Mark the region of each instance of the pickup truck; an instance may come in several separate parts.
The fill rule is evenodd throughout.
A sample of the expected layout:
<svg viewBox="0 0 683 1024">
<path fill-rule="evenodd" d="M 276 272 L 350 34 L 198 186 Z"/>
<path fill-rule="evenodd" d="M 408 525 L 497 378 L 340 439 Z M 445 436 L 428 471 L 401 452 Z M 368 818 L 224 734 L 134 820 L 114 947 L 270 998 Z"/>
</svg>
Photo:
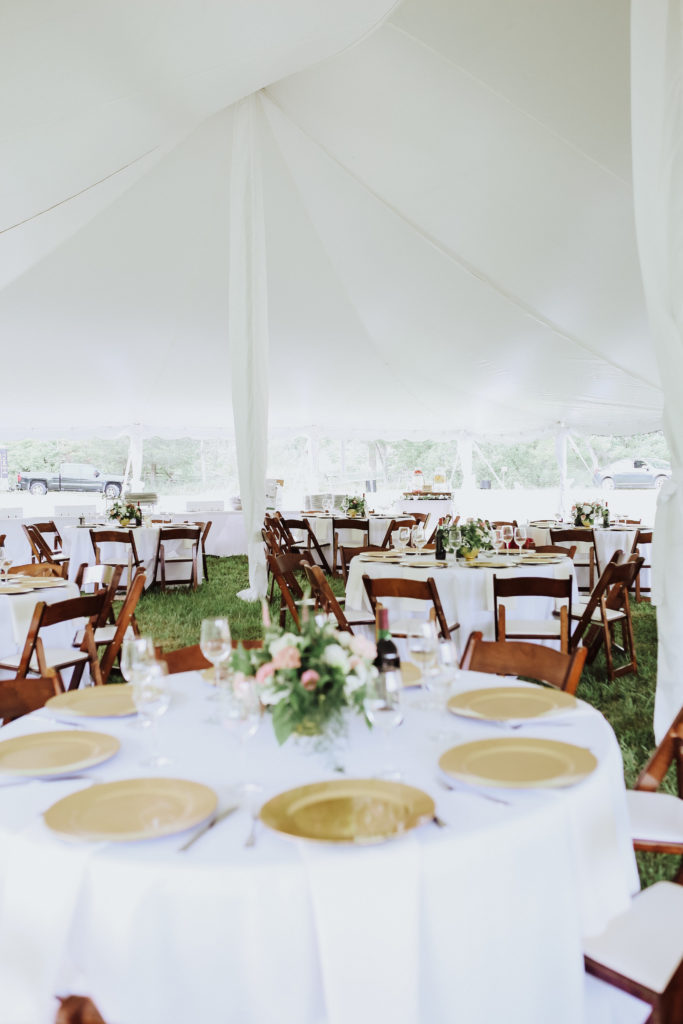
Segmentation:
<svg viewBox="0 0 683 1024">
<path fill-rule="evenodd" d="M 17 476 L 17 487 L 21 490 L 28 490 L 33 495 L 44 494 L 50 491 L 90 491 L 103 492 L 107 498 L 112 499 L 120 496 L 123 484 L 123 476 L 103 473 L 91 464 L 73 464 L 63 463 L 57 473 L 39 472 L 20 472 Z"/>
</svg>

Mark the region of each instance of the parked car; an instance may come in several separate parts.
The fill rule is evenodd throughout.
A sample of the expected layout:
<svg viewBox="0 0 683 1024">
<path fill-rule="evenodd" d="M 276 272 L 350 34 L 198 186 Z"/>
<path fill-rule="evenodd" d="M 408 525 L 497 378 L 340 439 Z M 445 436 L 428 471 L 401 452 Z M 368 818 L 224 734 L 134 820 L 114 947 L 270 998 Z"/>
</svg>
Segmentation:
<svg viewBox="0 0 683 1024">
<path fill-rule="evenodd" d="M 119 497 L 122 491 L 123 476 L 102 472 L 92 464 L 73 464 L 63 463 L 57 473 L 39 472 L 20 472 L 17 477 L 17 489 L 28 490 L 32 494 L 44 494 L 50 491 L 93 491 L 100 492 L 110 499 Z"/>
<path fill-rule="evenodd" d="M 617 461 L 597 471 L 594 477 L 595 484 L 606 489 L 617 488 L 659 488 L 671 475 L 671 467 L 669 462 L 661 459 L 626 458 Z"/>
</svg>

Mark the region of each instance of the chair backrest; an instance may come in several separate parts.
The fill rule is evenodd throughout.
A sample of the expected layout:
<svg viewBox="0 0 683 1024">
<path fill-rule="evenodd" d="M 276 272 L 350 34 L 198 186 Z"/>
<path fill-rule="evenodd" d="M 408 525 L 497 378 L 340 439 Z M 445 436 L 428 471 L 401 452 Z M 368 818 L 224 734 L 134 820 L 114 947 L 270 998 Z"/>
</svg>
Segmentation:
<svg viewBox="0 0 683 1024">
<path fill-rule="evenodd" d="M 54 551 L 58 551 L 62 549 L 62 539 L 57 526 L 53 520 L 32 524 L 34 528 L 42 534 L 48 541 L 52 537 L 52 542 L 51 547 Z"/>
<path fill-rule="evenodd" d="M 134 566 L 139 566 L 140 562 L 137 552 L 134 536 L 132 530 L 91 530 L 89 531 L 97 565 L 101 563 L 101 556 L 100 545 L 109 543 L 114 544 L 124 544 L 130 546 Z"/>
<path fill-rule="evenodd" d="M 565 556 L 569 558 L 573 561 L 577 550 L 576 545 L 572 545 L 568 547 L 557 544 L 551 544 L 547 545 L 537 545 L 534 549 L 537 553 L 550 554 L 556 554 Z"/>
<path fill-rule="evenodd" d="M 35 542 L 34 535 L 34 531 L 30 528 L 28 524 L 22 524 L 22 529 L 30 546 L 32 559 L 38 563 L 41 559 L 40 552 Z"/>
<path fill-rule="evenodd" d="M 17 677 L 24 677 L 28 675 L 31 660 L 36 653 L 40 664 L 41 653 L 38 648 L 42 641 L 39 635 L 41 630 L 50 626 L 69 621 L 87 619 L 82 650 L 92 641 L 92 631 L 101 611 L 106 595 L 103 590 L 95 594 L 66 599 L 49 605 L 44 602 L 38 602 L 35 607 L 17 669 Z"/>
<path fill-rule="evenodd" d="M 302 547 L 314 551 L 322 568 L 326 573 L 330 573 L 330 566 L 323 552 L 315 533 L 307 519 L 296 519 L 290 518 L 284 519 L 278 511 L 273 519 L 279 526 L 282 538 L 281 548 L 283 552 L 294 552 L 301 551 Z M 297 542 L 291 533 L 293 529 L 301 531 L 306 535 L 302 540 Z"/>
<path fill-rule="evenodd" d="M 623 608 L 630 618 L 628 592 L 644 561 L 642 556 L 631 555 L 628 560 L 619 564 L 614 559 L 608 563 L 590 595 L 570 640 L 570 646 L 573 648 L 577 646 L 583 635 L 591 624 L 593 614 L 604 602 L 605 608 L 615 610 Z M 614 552 L 613 559 L 621 557 L 622 552 Z"/>
<path fill-rule="evenodd" d="M 303 568 L 311 588 L 311 592 L 317 604 L 325 613 L 334 615 L 340 630 L 345 632 L 354 633 L 320 566 L 304 564 Z"/>
<path fill-rule="evenodd" d="M 59 577 L 66 578 L 68 565 L 65 563 L 60 565 L 49 562 L 40 562 L 13 566 L 9 569 L 9 573 L 13 575 L 26 575 L 40 578 Z"/>
<path fill-rule="evenodd" d="M 364 575 L 363 581 L 371 606 L 373 614 L 376 615 L 377 603 L 383 598 L 393 598 L 423 601 L 429 604 L 434 609 L 441 636 L 446 639 L 450 639 L 451 635 L 438 593 L 434 578 L 429 577 L 426 581 L 400 578 L 374 578 Z M 405 634 L 394 633 L 398 638 Z"/>
<path fill-rule="evenodd" d="M 40 531 L 34 524 L 23 524 L 23 528 L 31 547 L 33 557 L 39 562 L 45 561 L 49 562 L 53 562 L 54 553 Z"/>
<path fill-rule="evenodd" d="M 100 671 L 103 683 L 106 683 L 110 674 L 114 663 L 119 653 L 127 630 L 131 623 L 139 600 L 145 586 L 146 578 L 145 571 L 139 567 L 136 572 L 118 614 L 116 621 L 116 628 L 113 639 L 106 647 L 100 663 Z"/>
<path fill-rule="evenodd" d="M 653 530 L 636 529 L 632 549 L 632 553 L 638 553 L 638 548 L 642 545 L 650 545 L 653 541 Z"/>
<path fill-rule="evenodd" d="M 662 740 L 640 773 L 635 785 L 635 789 L 653 792 L 657 790 L 662 783 L 671 765 L 676 764 L 678 795 L 683 799 L 683 708 L 681 708 Z"/>
<path fill-rule="evenodd" d="M 340 546 L 339 551 L 343 578 L 345 585 L 348 579 L 348 571 L 351 560 L 355 557 L 365 552 L 381 551 L 383 549 L 378 545 L 372 545 L 368 545 L 358 547 Z"/>
<path fill-rule="evenodd" d="M 381 544 L 381 549 L 389 549 L 391 546 L 393 533 L 402 526 L 411 529 L 423 521 L 416 517 L 424 514 L 417 514 L 409 518 L 403 517 L 400 519 L 392 519 L 388 525 L 386 532 Z"/>
<path fill-rule="evenodd" d="M 203 655 L 199 643 L 167 652 L 157 650 L 157 659 L 166 662 L 168 674 L 174 674 L 192 671 L 201 671 L 212 667 L 212 663 Z M 241 640 L 233 639 L 232 644 L 233 649 L 240 644 L 246 649 L 254 649 L 263 647 L 263 639 L 249 640 Z"/>
<path fill-rule="evenodd" d="M 491 521 L 490 525 L 492 529 L 496 529 L 500 528 L 504 526 L 511 526 L 514 528 L 518 526 L 518 523 L 516 519 L 509 521 Z"/>
<path fill-rule="evenodd" d="M 551 545 L 568 543 L 577 547 L 577 553 L 574 562 L 577 567 L 581 566 L 588 569 L 588 584 L 577 584 L 579 590 L 584 593 L 591 593 L 595 584 L 595 573 L 599 575 L 602 570 L 600 566 L 595 535 L 593 528 L 561 528 L 551 527 L 549 530 Z M 588 561 L 582 552 L 582 548 L 588 552 Z"/>
<path fill-rule="evenodd" d="M 212 527 L 212 521 L 208 521 L 204 524 L 203 528 L 201 540 L 202 546 L 205 552 L 207 539 Z"/>
<path fill-rule="evenodd" d="M 83 562 L 79 567 L 75 582 L 81 592 L 90 585 L 94 588 L 93 593 L 104 588 L 106 595 L 99 617 L 95 625 L 96 629 L 105 625 L 110 619 L 110 615 L 124 569 L 124 565 L 101 565 L 89 566 Z"/>
<path fill-rule="evenodd" d="M 161 543 L 178 540 L 190 540 L 194 544 L 199 545 L 202 532 L 200 526 L 180 525 L 174 525 L 170 526 L 161 526 L 159 533 L 159 538 Z"/>
<path fill-rule="evenodd" d="M 586 648 L 580 648 L 568 654 L 535 643 L 519 641 L 484 642 L 482 632 L 473 632 L 469 638 L 461 660 L 461 669 L 505 675 L 514 675 L 540 681 L 572 694 L 576 692 L 587 653 Z"/>
<path fill-rule="evenodd" d="M 334 574 L 343 573 L 343 567 L 341 562 L 339 532 L 340 530 L 351 531 L 364 535 L 364 540 L 362 537 L 359 546 L 369 545 L 369 534 L 370 526 L 369 519 L 365 518 L 341 517 L 333 517 L 332 521 L 333 541 L 333 554 L 332 569 Z"/>
<path fill-rule="evenodd" d="M 7 723 L 43 707 L 48 699 L 63 691 L 56 676 L 48 677 L 35 677 L 0 680 L 0 720 Z"/>
<path fill-rule="evenodd" d="M 288 552 L 277 555 L 267 555 L 267 562 L 273 577 L 281 592 L 280 619 L 280 626 L 284 628 L 286 619 L 286 613 L 288 609 L 298 629 L 300 622 L 296 601 L 303 599 L 303 591 L 295 575 L 295 571 L 301 571 L 305 564 L 312 564 L 312 557 L 306 552 Z"/>
<path fill-rule="evenodd" d="M 573 577 L 559 578 L 538 576 L 500 577 L 494 574 L 493 579 L 494 607 L 494 620 L 496 640 L 498 640 L 501 633 L 505 638 L 505 606 L 499 608 L 499 600 L 517 597 L 543 597 L 565 602 L 560 609 L 560 640 L 562 650 L 568 650 L 569 634 L 569 624 L 571 620 Z"/>
<path fill-rule="evenodd" d="M 653 534 L 652 530 L 637 529 L 635 535 L 632 547 L 632 554 L 641 555 L 642 553 L 641 549 L 653 543 Z M 639 571 L 635 578 L 634 584 L 637 602 L 643 600 L 650 601 L 651 585 L 641 583 L 641 571 Z M 644 554 L 643 556 L 644 560 L 640 570 L 645 569 L 650 570 L 652 567 L 651 562 L 646 559 Z M 642 597 L 643 593 L 648 596 Z"/>
</svg>

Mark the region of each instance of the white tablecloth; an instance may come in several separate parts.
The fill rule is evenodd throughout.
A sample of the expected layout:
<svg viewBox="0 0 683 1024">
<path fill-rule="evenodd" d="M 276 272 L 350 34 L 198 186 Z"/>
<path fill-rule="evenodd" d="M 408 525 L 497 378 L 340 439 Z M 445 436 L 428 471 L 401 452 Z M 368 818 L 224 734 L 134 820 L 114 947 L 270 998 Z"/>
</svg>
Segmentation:
<svg viewBox="0 0 683 1024">
<path fill-rule="evenodd" d="M 396 564 L 386 564 L 380 561 L 364 561 L 357 557 L 351 561 L 346 590 L 346 615 L 353 619 L 352 610 L 370 611 L 370 606 L 362 579 L 363 574 L 375 578 L 398 578 L 427 579 L 430 575 L 434 578 L 440 599 L 449 625 L 457 621 L 461 628 L 453 637 L 460 651 L 473 630 L 482 630 L 485 639 L 493 639 L 495 635 L 493 609 L 493 574 L 503 577 L 516 576 L 547 576 L 561 579 L 573 574 L 573 567 L 569 558 L 553 564 L 539 565 L 515 565 L 510 568 L 470 568 L 462 563 L 441 568 L 435 567 L 419 568 L 419 558 L 415 558 L 415 567 Z M 533 598 L 515 598 L 514 603 L 507 601 L 510 616 L 518 619 L 550 617 L 555 606 L 551 599 Z M 394 614 L 403 615 L 410 603 L 387 599 L 382 602 L 390 609 L 390 621 Z M 578 592 L 574 583 L 573 601 L 578 600 Z"/>
<path fill-rule="evenodd" d="M 20 652 L 23 648 L 36 604 L 41 601 L 50 604 L 80 596 L 75 584 L 65 581 L 62 586 L 33 590 L 26 594 L 10 595 L 3 592 L 0 586 L 0 656 L 6 657 Z M 70 647 L 77 628 L 73 622 L 53 626 L 41 632 L 49 646 L 64 648 Z M 12 677 L 15 673 L 3 669 L 1 674 L 5 678 Z M 66 670 L 65 679 L 69 676 L 71 670 Z"/>
<path fill-rule="evenodd" d="M 638 527 L 613 527 L 606 529 L 599 527 L 594 527 L 599 567 L 599 572 L 602 572 L 612 556 L 616 551 L 621 550 L 627 558 L 630 554 Z M 536 545 L 545 545 L 551 543 L 549 528 L 529 525 L 528 533 Z M 646 564 L 651 564 L 651 553 L 652 545 L 640 545 L 640 554 L 644 557 Z M 642 569 L 641 574 L 641 585 L 647 587 L 651 586 L 649 569 Z M 583 585 L 583 580 L 578 581 Z"/>
<path fill-rule="evenodd" d="M 65 553 L 69 556 L 69 579 L 74 580 L 81 564 L 95 565 L 95 558 L 89 529 L 75 526 L 66 528 L 62 534 Z M 146 572 L 146 589 L 152 585 L 160 528 L 144 526 L 132 529 L 138 556 Z M 130 548 L 127 544 L 107 544 L 102 546 L 102 560 L 108 562 L 115 562 L 127 566 Z M 166 579 L 187 579 L 191 574 L 191 563 L 187 562 L 176 565 L 167 562 L 166 571 Z M 175 554 L 180 554 L 184 557 L 191 557 L 190 542 L 174 541 L 167 546 Z M 203 568 L 201 544 L 198 555 L 198 576 L 200 584 L 203 579 Z M 127 578 L 127 567 L 121 578 L 124 584 Z M 186 548 L 181 550 L 183 543 Z"/>
<path fill-rule="evenodd" d="M 38 815 L 55 801 L 88 782 L 34 783 L 0 789 L 0 990 L 6 1024 L 53 1024 L 55 991 L 90 993 L 106 1019 L 121 1024 L 187 1024 L 192 1021 L 299 1024 L 433 1024 L 509 1022 L 513 1024 L 581 1024 L 583 1018 L 582 934 L 595 933 L 626 906 L 638 883 L 627 823 L 620 752 L 612 730 L 598 713 L 583 704 L 580 712 L 555 723 L 530 725 L 515 733 L 549 737 L 590 747 L 600 761 L 597 770 L 580 784 L 562 791 L 505 791 L 508 807 L 465 791 L 445 791 L 436 783 L 438 753 L 458 742 L 508 734 L 499 727 L 410 708 L 394 742 L 404 780 L 433 794 L 446 829 L 428 824 L 400 840 L 369 848 L 330 847 L 287 839 L 260 827 L 256 848 L 243 847 L 250 823 L 246 811 L 235 813 L 184 854 L 177 851 L 185 836 L 125 844 L 69 844 L 50 834 Z M 161 745 L 175 760 L 163 773 L 212 784 L 225 802 L 238 773 L 239 750 L 220 726 L 206 725 L 208 685 L 195 673 L 172 678 L 173 706 L 161 724 Z M 305 754 L 294 741 L 278 749 L 267 719 L 249 749 L 250 778 L 261 783 L 266 798 L 291 786 L 331 776 L 317 755 Z M 123 746 L 116 757 L 93 771 L 102 781 L 143 775 L 137 763 L 149 740 L 130 720 L 98 720 L 95 728 L 119 735 Z M 342 762 L 349 777 L 366 777 L 384 763 L 381 740 L 356 718 Z M 43 711 L 4 728 L 2 738 L 50 727 Z M 501 684 L 501 678 L 467 673 L 459 686 Z"/>
</svg>

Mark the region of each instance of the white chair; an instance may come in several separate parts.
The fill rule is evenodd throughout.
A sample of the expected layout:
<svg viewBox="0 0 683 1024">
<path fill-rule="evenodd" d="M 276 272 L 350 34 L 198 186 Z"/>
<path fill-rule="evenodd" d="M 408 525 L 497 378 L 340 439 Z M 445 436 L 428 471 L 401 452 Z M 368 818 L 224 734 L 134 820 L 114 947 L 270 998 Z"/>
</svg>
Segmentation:
<svg viewBox="0 0 683 1024">
<path fill-rule="evenodd" d="M 655 1024 L 680 1024 L 683 1020 L 683 886 L 662 880 L 635 896 L 628 910 L 611 921 L 603 933 L 584 941 L 584 959 L 587 972 L 615 987 L 649 1004 L 652 1012 L 648 1020 Z"/>
</svg>

